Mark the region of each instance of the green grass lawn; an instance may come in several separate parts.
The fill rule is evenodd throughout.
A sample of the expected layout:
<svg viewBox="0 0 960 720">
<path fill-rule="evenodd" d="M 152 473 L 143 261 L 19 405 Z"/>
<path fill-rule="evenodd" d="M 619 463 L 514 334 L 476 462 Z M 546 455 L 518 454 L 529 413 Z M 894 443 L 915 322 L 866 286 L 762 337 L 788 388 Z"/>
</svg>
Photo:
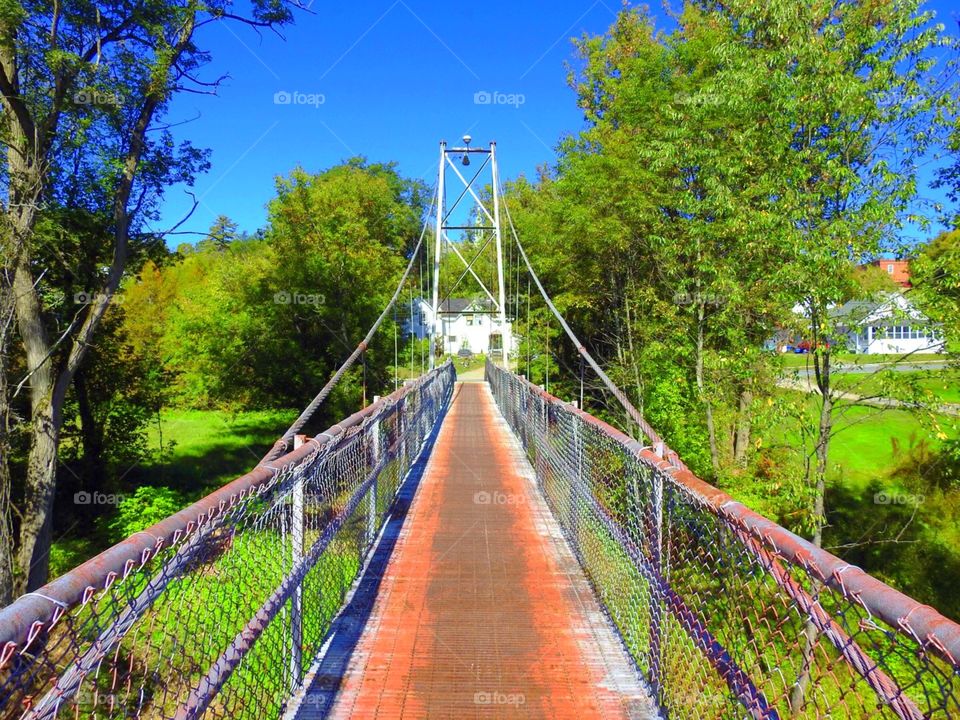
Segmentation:
<svg viewBox="0 0 960 720">
<path fill-rule="evenodd" d="M 297 416 L 297 412 L 292 410 L 275 410 L 232 413 L 213 410 L 168 410 L 163 413 L 160 426 L 152 425 L 149 437 L 150 448 L 155 452 L 163 449 L 164 461 L 145 464 L 140 470 L 143 480 L 150 483 L 170 486 L 191 494 L 218 487 L 251 469 Z"/>
<path fill-rule="evenodd" d="M 960 373 L 955 369 L 933 370 L 870 374 L 844 373 L 834 375 L 835 387 L 863 396 L 883 396 L 909 400 L 911 393 L 911 386 L 915 385 L 923 393 L 928 393 L 939 403 L 960 403 Z"/>
<path fill-rule="evenodd" d="M 146 461 L 132 468 L 124 477 L 124 482 L 133 487 L 141 485 L 158 485 L 170 487 L 183 494 L 185 505 L 202 497 L 253 468 L 297 415 L 296 411 L 264 411 L 233 413 L 211 410 L 167 410 L 162 413 L 160 426 L 152 423 L 148 435 L 149 447 L 157 457 L 163 447 L 163 460 Z M 56 538 L 51 549 L 51 575 L 56 576 L 76 566 L 107 547 L 110 543 L 102 533 L 85 536 Z"/>
<path fill-rule="evenodd" d="M 866 487 L 872 481 L 887 478 L 911 447 L 925 441 L 931 449 L 937 448 L 941 443 L 933 429 L 926 425 L 911 411 L 862 407 L 846 407 L 836 415 L 835 432 L 830 444 L 828 480 L 834 483 L 841 483 L 858 489 Z M 799 448 L 801 437 L 798 429 L 783 425 L 771 438 L 774 444 L 785 444 Z M 950 437 L 957 435 L 956 418 L 939 416 L 940 428 Z M 806 400 L 811 418 L 818 410 L 818 399 L 809 395 Z M 801 396 L 796 391 L 782 391 L 795 397 Z M 812 441 L 808 441 L 809 449 L 813 450 Z"/>
<path fill-rule="evenodd" d="M 911 412 L 899 410 L 882 410 L 856 407 L 846 411 L 837 426 L 838 430 L 831 441 L 830 454 L 830 478 L 834 481 L 861 487 L 876 479 L 886 477 L 903 458 L 903 454 L 910 446 L 924 440 L 935 448 L 941 443 L 929 428 L 924 427 Z"/>
<path fill-rule="evenodd" d="M 837 353 L 832 356 L 832 361 L 838 364 L 855 365 L 898 362 L 909 363 L 919 363 L 941 361 L 946 360 L 948 356 L 944 354 L 930 353 L 916 353 L 906 357 L 902 355 Z M 812 358 L 810 354 L 798 354 L 790 352 L 781 354 L 784 368 L 798 368 L 806 367 L 808 362 L 812 368 Z"/>
<path fill-rule="evenodd" d="M 458 373 L 473 370 L 481 369 L 485 368 L 486 358 L 485 354 L 474 354 L 470 359 L 450 356 L 446 356 L 453 360 L 456 369 Z"/>
</svg>

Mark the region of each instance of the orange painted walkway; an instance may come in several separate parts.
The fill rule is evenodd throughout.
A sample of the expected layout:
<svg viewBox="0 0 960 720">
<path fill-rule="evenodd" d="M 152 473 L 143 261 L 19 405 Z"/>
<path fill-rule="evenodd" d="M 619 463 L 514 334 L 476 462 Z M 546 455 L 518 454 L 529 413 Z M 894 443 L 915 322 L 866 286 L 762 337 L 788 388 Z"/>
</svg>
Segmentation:
<svg viewBox="0 0 960 720">
<path fill-rule="evenodd" d="M 655 717 L 630 663 L 601 612 L 589 586 L 535 486 L 529 465 L 501 416 L 485 383 L 460 383 L 383 578 L 376 600 L 328 716 L 335 718 L 480 718 L 503 717 L 590 718 Z"/>
</svg>

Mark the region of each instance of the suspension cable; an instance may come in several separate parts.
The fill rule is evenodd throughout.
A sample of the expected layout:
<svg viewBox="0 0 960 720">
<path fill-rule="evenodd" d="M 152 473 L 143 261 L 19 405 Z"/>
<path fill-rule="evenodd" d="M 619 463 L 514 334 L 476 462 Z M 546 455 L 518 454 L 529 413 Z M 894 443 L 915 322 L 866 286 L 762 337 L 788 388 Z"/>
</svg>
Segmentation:
<svg viewBox="0 0 960 720">
<path fill-rule="evenodd" d="M 533 268 L 520 240 L 512 219 L 506 199 L 500 187 L 501 199 L 514 241 L 529 273 L 545 302 L 581 356 L 591 367 L 614 397 L 618 400 L 630 418 L 636 423 L 652 445 L 663 447 L 663 452 L 668 453 L 671 459 L 683 466 L 676 453 L 667 449 L 662 439 L 646 421 L 624 393 L 606 374 L 587 350 L 554 305 Z"/>
<path fill-rule="evenodd" d="M 420 236 L 412 255 L 392 297 L 364 338 L 323 387 L 316 396 L 260 462 L 262 464 L 277 458 L 284 450 L 288 448 L 294 437 L 305 425 L 348 370 L 364 352 L 376 332 L 395 304 L 419 255 L 429 222 L 425 219 Z M 426 216 L 428 219 L 436 201 L 436 193 Z"/>
</svg>

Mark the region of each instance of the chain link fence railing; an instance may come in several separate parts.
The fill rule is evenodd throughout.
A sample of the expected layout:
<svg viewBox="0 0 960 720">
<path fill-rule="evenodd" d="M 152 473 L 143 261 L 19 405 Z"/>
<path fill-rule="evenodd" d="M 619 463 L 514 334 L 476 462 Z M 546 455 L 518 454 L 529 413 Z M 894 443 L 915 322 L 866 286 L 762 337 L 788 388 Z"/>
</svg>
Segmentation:
<svg viewBox="0 0 960 720">
<path fill-rule="evenodd" d="M 0 718 L 279 718 L 291 693 L 296 690 L 357 576 L 400 484 L 450 399 L 456 374 L 449 362 L 320 434 L 271 464 L 263 464 L 185 510 L 124 541 L 62 577 L 0 611 Z"/>
<path fill-rule="evenodd" d="M 700 720 L 736 718 L 898 718 L 914 720 L 960 718 L 960 626 L 755 513 L 601 421 L 552 396 L 522 378 L 488 363 L 486 373 L 500 410 L 525 448 L 541 489 L 632 658 L 647 681 L 666 718 Z"/>
</svg>

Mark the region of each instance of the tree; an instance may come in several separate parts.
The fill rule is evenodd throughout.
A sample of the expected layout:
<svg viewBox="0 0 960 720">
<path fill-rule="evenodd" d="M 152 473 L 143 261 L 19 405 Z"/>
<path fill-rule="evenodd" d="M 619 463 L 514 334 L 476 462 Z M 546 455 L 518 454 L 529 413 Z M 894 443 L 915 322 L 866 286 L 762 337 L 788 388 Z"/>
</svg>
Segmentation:
<svg viewBox="0 0 960 720">
<path fill-rule="evenodd" d="M 940 169 L 932 187 L 946 189 L 948 199 L 953 203 L 953 207 L 947 210 L 947 218 L 955 228 L 960 229 L 960 115 L 955 120 L 952 134 L 947 147 L 953 158 L 953 162 Z"/>
<path fill-rule="evenodd" d="M 715 478 L 747 463 L 752 415 L 770 360 L 761 345 L 773 334 L 782 306 L 774 302 L 772 278 L 784 255 L 774 243 L 780 221 L 770 208 L 773 171 L 756 158 L 766 139 L 749 106 L 723 103 L 725 77 L 718 76 L 716 52 L 720 39 L 715 29 L 691 15 L 682 33 L 664 37 L 641 10 L 623 12 L 605 37 L 584 39 L 577 45 L 583 67 L 571 77 L 589 128 L 564 143 L 555 177 L 540 178 L 537 201 L 519 184 L 511 201 L 522 236 L 530 240 L 542 274 L 562 309 L 581 330 L 615 379 L 626 386 L 649 419 L 695 471 Z"/>
<path fill-rule="evenodd" d="M 239 237 L 237 224 L 224 215 L 219 215 L 208 232 L 208 237 L 207 242 L 211 242 L 217 250 L 222 252 L 232 242 L 238 239 Z"/>
<path fill-rule="evenodd" d="M 742 82 L 730 84 L 724 101 L 754 107 L 768 139 L 761 159 L 783 178 L 771 187 L 776 212 L 790 223 L 778 240 L 789 261 L 775 275 L 786 302 L 799 301 L 805 314 L 793 327 L 810 340 L 819 407 L 815 430 L 815 462 L 807 467 L 813 499 L 812 543 L 821 546 L 826 518 L 825 487 L 837 395 L 831 378 L 836 318 L 831 309 L 850 293 L 849 265 L 877 255 L 894 243 L 916 192 L 918 159 L 941 139 L 956 96 L 953 72 L 935 73 L 934 49 L 951 43 L 917 1 L 898 3 L 791 1 L 756 3 L 737 0 L 719 6 L 711 2 L 695 3 L 693 11 L 721 30 L 725 74 L 735 73 Z M 802 707 L 809 675 L 805 672 L 798 677 L 791 696 L 791 707 Z M 807 624 L 804 654 L 812 652 L 817 629 Z"/>
<path fill-rule="evenodd" d="M 862 266 L 853 269 L 853 282 L 851 286 L 851 299 L 855 297 L 869 299 L 899 291 L 899 286 L 883 268 L 873 264 Z"/>
<path fill-rule="evenodd" d="M 262 238 L 238 240 L 219 250 L 203 240 L 196 248 L 181 248 L 180 259 L 162 268 L 149 262 L 135 281 L 126 286 L 124 309 L 127 333 L 137 353 L 152 357 L 171 377 L 170 402 L 189 407 L 274 408 L 302 407 L 360 341 L 391 295 L 419 233 L 426 195 L 421 183 L 400 178 L 392 164 L 378 164 L 356 159 L 314 175 L 299 169 L 277 180 L 277 196 L 269 205 L 269 224 Z M 388 322 L 365 353 L 365 361 L 347 378 L 324 405 L 317 421 L 354 412 L 361 397 L 365 363 L 371 394 L 379 390 L 393 361 L 392 329 Z"/>
<path fill-rule="evenodd" d="M 914 296 L 918 304 L 930 319 L 938 323 L 944 334 L 949 347 L 960 343 L 960 229 L 949 232 L 943 232 L 923 248 L 911 266 L 913 274 Z"/>
<path fill-rule="evenodd" d="M 177 146 L 161 122 L 172 94 L 183 91 L 211 92 L 215 85 L 196 78 L 208 56 L 195 42 L 195 31 L 204 24 L 229 19 L 269 28 L 289 21 L 292 15 L 283 0 L 253 0 L 249 17 L 236 16 L 226 0 L 203 4 L 190 0 L 153 0 L 132 4 L 116 0 L 93 8 L 82 2 L 54 3 L 26 0 L 5 3 L 0 11 L 0 136 L 7 150 L 1 173 L 6 198 L 0 222 L 0 246 L 8 282 L 3 288 L 14 307 L 18 345 L 29 377 L 29 450 L 24 487 L 23 513 L 14 543 L 0 545 L 0 572 L 15 565 L 16 577 L 0 576 L 0 602 L 9 601 L 13 593 L 38 587 L 46 580 L 59 439 L 66 397 L 108 307 L 123 278 L 136 245 L 145 240 L 144 222 L 154 216 L 163 188 L 175 182 L 190 182 L 195 173 L 206 168 L 206 156 L 187 143 Z M 87 213 L 101 228 L 95 245 L 67 263 L 98 268 L 96 285 L 80 289 L 88 299 L 64 325 L 58 325 L 50 301 L 52 291 L 39 260 L 49 250 L 37 228 L 45 209 L 59 206 Z M 9 396 L 0 397 L 0 417 L 9 417 Z"/>
</svg>

